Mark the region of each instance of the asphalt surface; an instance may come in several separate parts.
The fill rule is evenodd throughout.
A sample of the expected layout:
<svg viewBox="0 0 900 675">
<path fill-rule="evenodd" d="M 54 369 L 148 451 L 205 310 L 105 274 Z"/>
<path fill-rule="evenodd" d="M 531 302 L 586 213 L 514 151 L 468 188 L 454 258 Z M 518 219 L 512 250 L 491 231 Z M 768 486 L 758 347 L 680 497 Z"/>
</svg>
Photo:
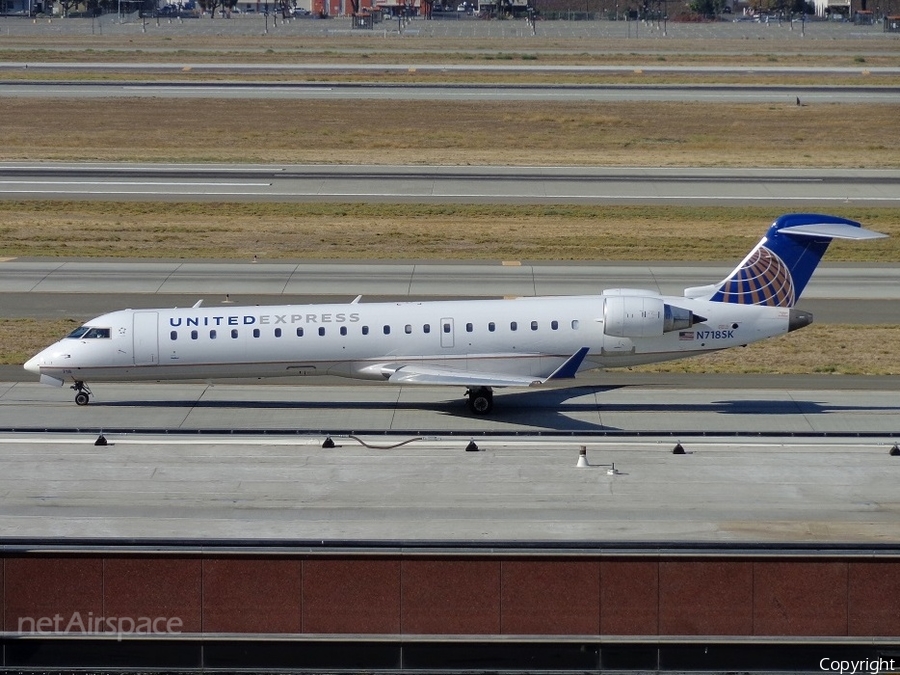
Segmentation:
<svg viewBox="0 0 900 675">
<path fill-rule="evenodd" d="M 900 170 L 638 168 L 482 166 L 459 167 L 376 165 L 204 165 L 103 163 L 4 162 L 0 164 L 0 198 L 35 199 L 57 198 L 103 200 L 246 201 L 286 201 L 508 203 L 770 204 L 778 208 L 823 209 L 830 204 L 883 206 L 900 205 Z"/>
<path fill-rule="evenodd" d="M 72 82 L 7 83 L 0 83 L 0 97 L 80 98 L 177 98 L 304 99 L 365 99 L 452 101 L 587 101 L 604 102 L 627 101 L 659 101 L 727 103 L 768 103 L 793 104 L 798 97 L 807 104 L 852 103 L 881 103 L 888 104 L 900 102 L 900 87 L 889 87 L 758 86 L 696 85 L 661 86 L 645 85 L 626 86 L 498 85 L 409 85 L 336 84 L 234 83 L 223 82 L 194 84 L 170 83 L 106 82 L 102 83 Z"/>
<path fill-rule="evenodd" d="M 792 438 L 743 439 L 727 438 L 682 439 L 685 455 L 673 455 L 674 438 L 476 438 L 479 452 L 465 452 L 469 438 L 426 438 L 393 448 L 403 438 L 363 437 L 364 447 L 355 439 L 336 437 L 334 449 L 322 449 L 323 437 L 207 437 L 108 433 L 106 446 L 95 446 L 96 432 L 55 435 L 18 434 L 0 440 L 0 531 L 9 536 L 304 540 L 443 541 L 449 547 L 481 541 L 645 542 L 694 544 L 832 542 L 866 544 L 899 540 L 900 528 L 895 505 L 900 462 L 889 454 L 890 438 L 815 440 Z M 22 390 L 15 393 L 50 417 L 59 410 Z M 592 467 L 575 467 L 582 444 Z M 258 405 L 251 410 L 255 418 L 269 420 L 269 409 Z M 696 399 L 690 391 L 680 393 L 681 407 Z M 628 404 L 617 392 L 614 405 L 623 410 Z M 222 416 L 245 409 L 238 406 L 218 411 Z M 0 397 L 0 411 L 9 403 L 9 392 Z M 271 402 L 267 392 L 255 392 L 262 402 Z M 867 401 L 855 401 L 855 410 L 870 407 Z M 301 414 L 290 404 L 284 417 Z M 106 410 L 107 414 L 128 414 L 128 409 Z M 246 391 L 242 401 L 253 407 Z M 170 417 L 185 411 L 168 409 Z"/>
</svg>

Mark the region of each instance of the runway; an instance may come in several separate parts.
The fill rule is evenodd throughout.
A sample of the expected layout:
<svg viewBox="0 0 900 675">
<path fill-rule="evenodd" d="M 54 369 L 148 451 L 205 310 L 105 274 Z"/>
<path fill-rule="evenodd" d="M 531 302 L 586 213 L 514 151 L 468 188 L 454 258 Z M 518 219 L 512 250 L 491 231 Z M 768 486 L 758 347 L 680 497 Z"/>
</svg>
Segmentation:
<svg viewBox="0 0 900 675">
<path fill-rule="evenodd" d="M 131 82 L 63 82 L 22 83 L 0 82 L 0 97 L 82 98 L 151 98 L 328 99 L 347 99 L 356 100 L 385 99 L 395 101 L 421 100 L 462 102 L 467 101 L 579 101 L 609 102 L 628 101 L 677 101 L 681 102 L 793 104 L 798 96 L 808 104 L 861 103 L 895 104 L 900 101 L 900 88 L 888 86 L 862 87 L 858 86 L 760 85 L 511 85 L 439 85 L 392 84 L 231 82 L 185 83 Z"/>
<path fill-rule="evenodd" d="M 785 208 L 825 208 L 828 204 L 886 206 L 900 204 L 900 170 L 771 169 L 726 169 L 490 166 L 458 167 L 437 166 L 357 165 L 189 165 L 171 164 L 2 162 L 0 166 L 0 198 L 31 199 L 153 200 L 176 201 L 293 201 L 390 202 L 511 203 L 770 204 Z"/>
<path fill-rule="evenodd" d="M 381 383 L 362 384 L 336 378 L 281 378 L 263 383 L 233 381 L 229 383 L 95 384 L 91 405 L 77 408 L 68 388 L 47 387 L 31 380 L 3 383 L 0 398 L 0 430 L 121 430 L 129 433 L 152 430 L 176 433 L 249 433 L 260 432 L 327 434 L 520 434 L 565 435 L 652 434 L 696 436 L 722 434 L 769 434 L 804 435 L 843 434 L 898 435 L 899 385 L 891 378 L 831 378 L 824 376 L 777 378 L 762 376 L 719 376 L 698 387 L 697 381 L 708 376 L 638 375 L 618 371 L 610 373 L 590 373 L 561 388 L 498 389 L 495 399 L 496 410 L 490 416 L 474 417 L 466 410 L 462 387 L 388 386 Z"/>
</svg>

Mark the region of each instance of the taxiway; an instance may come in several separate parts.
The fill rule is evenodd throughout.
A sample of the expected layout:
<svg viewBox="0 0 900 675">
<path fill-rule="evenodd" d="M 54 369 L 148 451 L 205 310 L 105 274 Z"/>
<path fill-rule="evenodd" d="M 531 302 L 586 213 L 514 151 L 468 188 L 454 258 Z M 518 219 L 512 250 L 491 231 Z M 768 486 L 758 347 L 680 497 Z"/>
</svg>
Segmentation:
<svg viewBox="0 0 900 675">
<path fill-rule="evenodd" d="M 218 201 L 341 201 L 487 203 L 544 203 L 773 204 L 780 208 L 823 209 L 829 204 L 889 206 L 900 203 L 900 170 L 801 169 L 693 169 L 689 168 L 473 166 L 465 167 L 381 165 L 360 166 L 340 165 L 190 165 L 176 164 L 4 162 L 0 164 L 0 198 L 36 199 L 61 198 L 113 200 Z"/>
</svg>

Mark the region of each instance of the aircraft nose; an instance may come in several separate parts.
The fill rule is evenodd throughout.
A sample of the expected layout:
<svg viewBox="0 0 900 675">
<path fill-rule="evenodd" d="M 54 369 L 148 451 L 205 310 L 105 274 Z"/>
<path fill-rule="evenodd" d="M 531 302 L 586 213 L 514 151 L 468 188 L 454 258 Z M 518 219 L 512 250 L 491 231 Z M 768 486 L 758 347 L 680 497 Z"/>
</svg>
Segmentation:
<svg viewBox="0 0 900 675">
<path fill-rule="evenodd" d="M 36 374 L 40 374 L 40 366 L 42 362 L 41 356 L 42 355 L 38 354 L 27 361 L 24 365 L 24 369 L 32 373 Z"/>
</svg>

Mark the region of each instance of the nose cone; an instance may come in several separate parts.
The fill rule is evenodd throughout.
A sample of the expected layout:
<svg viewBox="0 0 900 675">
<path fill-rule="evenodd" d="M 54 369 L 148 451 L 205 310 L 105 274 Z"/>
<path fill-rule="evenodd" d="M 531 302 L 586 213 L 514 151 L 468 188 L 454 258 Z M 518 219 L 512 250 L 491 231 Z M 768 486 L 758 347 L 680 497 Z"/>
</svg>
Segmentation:
<svg viewBox="0 0 900 675">
<path fill-rule="evenodd" d="M 42 362 L 41 353 L 33 357 L 27 361 L 24 365 L 24 369 L 32 373 L 40 375 L 40 366 Z"/>
</svg>

